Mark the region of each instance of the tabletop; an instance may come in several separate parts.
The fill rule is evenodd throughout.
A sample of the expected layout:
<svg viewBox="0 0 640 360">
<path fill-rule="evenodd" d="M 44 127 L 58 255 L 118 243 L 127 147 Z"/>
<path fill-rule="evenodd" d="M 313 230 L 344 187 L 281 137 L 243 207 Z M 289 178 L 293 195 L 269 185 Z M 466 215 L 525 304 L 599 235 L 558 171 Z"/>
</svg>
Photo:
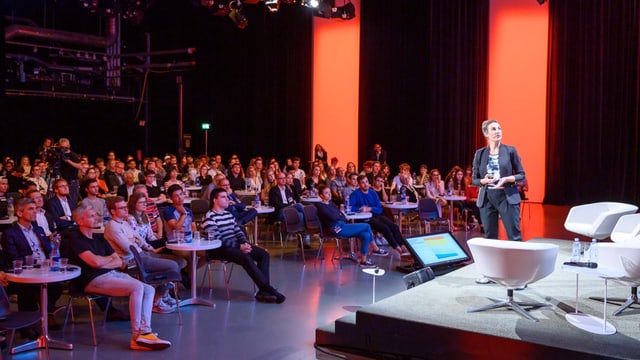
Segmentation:
<svg viewBox="0 0 640 360">
<path fill-rule="evenodd" d="M 171 250 L 195 251 L 202 250 L 208 250 L 218 248 L 222 245 L 220 240 L 206 240 L 202 239 L 200 240 L 195 240 L 190 243 L 171 243 L 167 242 L 166 247 Z"/>
<path fill-rule="evenodd" d="M 418 207 L 418 203 L 410 202 L 405 203 L 399 202 L 384 202 L 381 204 L 385 207 L 392 209 L 414 209 Z"/>
<path fill-rule="evenodd" d="M 369 219 L 373 216 L 371 212 L 350 212 L 345 214 L 346 219 L 351 220 L 362 220 Z"/>
<path fill-rule="evenodd" d="M 270 206 L 261 206 L 257 207 L 251 206 L 247 206 L 247 208 L 256 210 L 258 214 L 271 213 L 275 211 L 275 208 Z"/>
<path fill-rule="evenodd" d="M 22 274 L 15 274 L 11 272 L 6 272 L 7 280 L 18 283 L 37 284 L 57 282 L 68 280 L 78 277 L 81 273 L 80 267 L 73 265 L 68 265 L 67 268 L 74 268 L 75 270 L 56 271 L 46 270 L 39 268 L 23 269 Z"/>
<path fill-rule="evenodd" d="M 1 219 L 0 221 L 0 225 L 10 225 L 17 221 L 17 217 L 15 215 L 5 219 Z"/>
<path fill-rule="evenodd" d="M 583 267 L 567 265 L 562 264 L 562 270 L 563 270 L 580 274 L 601 277 L 601 278 L 614 279 L 621 278 L 625 276 L 625 274 L 619 270 L 607 268 L 600 268 L 602 267 L 594 268 Z"/>
<path fill-rule="evenodd" d="M 235 190 L 234 193 L 239 196 L 255 196 L 255 191 L 237 190 Z"/>
<path fill-rule="evenodd" d="M 301 202 L 321 202 L 322 200 L 319 196 L 313 197 L 308 197 L 304 196 L 300 198 Z"/>
<path fill-rule="evenodd" d="M 466 196 L 460 195 L 443 195 L 442 198 L 449 201 L 462 201 L 466 200 Z"/>
<path fill-rule="evenodd" d="M 198 191 L 202 190 L 202 186 L 198 186 L 192 185 L 194 186 L 187 186 L 186 189 L 188 191 Z"/>
</svg>

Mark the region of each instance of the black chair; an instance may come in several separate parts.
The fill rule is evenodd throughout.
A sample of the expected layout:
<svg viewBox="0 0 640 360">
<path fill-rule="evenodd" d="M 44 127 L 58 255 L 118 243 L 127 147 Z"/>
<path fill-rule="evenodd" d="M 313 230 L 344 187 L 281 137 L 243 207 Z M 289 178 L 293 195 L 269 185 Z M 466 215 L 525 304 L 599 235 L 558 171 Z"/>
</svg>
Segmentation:
<svg viewBox="0 0 640 360">
<path fill-rule="evenodd" d="M 0 330 L 6 331 L 10 331 L 10 335 L 8 345 L 8 349 L 12 348 L 15 332 L 17 329 L 21 329 L 38 323 L 41 319 L 41 315 L 39 311 L 21 311 L 15 312 L 11 311 L 9 298 L 2 286 L 0 286 Z"/>
<path fill-rule="evenodd" d="M 303 262 L 305 262 L 304 245 L 302 233 L 303 235 L 305 233 L 306 229 L 304 222 L 300 221 L 299 214 L 297 209 L 293 207 L 287 207 L 283 209 L 285 229 L 285 241 L 282 247 L 282 253 L 281 258 L 284 254 L 284 250 L 286 246 L 286 243 L 289 237 L 293 236 L 297 237 L 299 241 L 299 245 L 301 250 Z"/>
<path fill-rule="evenodd" d="M 154 272 L 150 272 L 146 271 L 140 255 L 135 245 L 131 245 L 130 250 L 134 257 L 138 271 L 138 277 L 140 281 L 153 286 L 160 286 L 169 284 L 173 287 L 179 321 L 179 324 L 182 325 L 182 318 L 180 308 L 180 302 L 178 298 L 178 289 L 177 285 L 182 279 L 182 275 L 178 272 L 174 271 Z"/>
<path fill-rule="evenodd" d="M 191 211 L 192 211 L 195 223 L 199 227 L 201 223 L 204 219 L 204 217 L 211 207 L 210 206 L 209 200 L 199 199 L 193 199 L 190 204 Z"/>
<path fill-rule="evenodd" d="M 418 215 L 419 219 L 423 221 L 425 226 L 425 232 L 431 232 L 431 224 L 435 223 L 439 225 L 445 222 L 448 229 L 451 224 L 449 224 L 449 219 L 444 217 L 440 217 L 437 206 L 435 200 L 428 198 L 424 198 L 419 200 L 418 205 Z"/>
<path fill-rule="evenodd" d="M 307 233 L 312 234 L 318 234 L 320 238 L 320 243 L 315 262 L 317 263 L 318 258 L 321 256 L 324 243 L 327 238 L 331 239 L 332 238 L 336 240 L 336 246 L 332 255 L 332 263 L 335 256 L 336 249 L 338 250 L 339 268 L 342 269 L 342 240 L 349 240 L 349 238 L 341 237 L 329 230 L 325 230 L 319 217 L 317 207 L 314 205 L 308 205 L 303 207 L 304 217 Z M 322 259 L 324 259 L 323 255 Z"/>
<path fill-rule="evenodd" d="M 71 313 L 72 323 L 75 319 L 73 309 L 73 301 L 76 299 L 83 299 L 87 301 L 89 312 L 92 334 L 93 346 L 97 346 L 97 342 L 95 328 L 93 312 L 93 302 L 100 298 L 107 297 L 107 305 L 104 312 L 104 318 L 103 323 L 107 322 L 108 311 L 111 304 L 111 297 L 103 295 L 87 293 L 80 289 L 78 287 L 74 281 L 68 281 L 68 287 L 69 299 L 66 308 L 66 314 L 62 329 L 63 333 L 65 331 L 69 316 Z"/>
</svg>

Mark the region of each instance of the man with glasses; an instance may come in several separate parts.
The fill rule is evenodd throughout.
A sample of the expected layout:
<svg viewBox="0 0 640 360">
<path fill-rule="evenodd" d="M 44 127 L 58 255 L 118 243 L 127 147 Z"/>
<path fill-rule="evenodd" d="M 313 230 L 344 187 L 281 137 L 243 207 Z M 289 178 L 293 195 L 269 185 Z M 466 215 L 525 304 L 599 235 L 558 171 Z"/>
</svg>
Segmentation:
<svg viewBox="0 0 640 360">
<path fill-rule="evenodd" d="M 274 213 L 270 217 L 271 222 L 275 222 L 276 219 L 284 222 L 284 208 L 288 207 L 292 207 L 296 209 L 301 223 L 305 222 L 304 221 L 303 205 L 295 201 L 291 189 L 285 185 L 287 185 L 286 174 L 281 172 L 276 175 L 276 186 L 272 187 L 269 193 L 269 205 L 274 207 L 275 209 Z M 310 249 L 310 237 L 307 235 L 304 240 L 304 249 Z"/>
<path fill-rule="evenodd" d="M 59 232 L 65 230 L 74 226 L 75 224 L 72 218 L 72 212 L 77 206 L 77 202 L 72 201 L 69 195 L 69 184 L 63 177 L 58 179 L 53 182 L 54 196 L 47 200 L 45 207 L 47 211 L 55 218 L 55 226 Z"/>
<path fill-rule="evenodd" d="M 217 188 L 223 188 L 227 192 L 228 204 L 226 210 L 232 214 L 236 220 L 243 230 L 245 225 L 254 219 L 257 215 L 257 210 L 253 209 L 248 209 L 246 206 L 233 191 L 231 187 L 229 179 L 225 178 L 220 178 L 217 183 Z"/>
</svg>

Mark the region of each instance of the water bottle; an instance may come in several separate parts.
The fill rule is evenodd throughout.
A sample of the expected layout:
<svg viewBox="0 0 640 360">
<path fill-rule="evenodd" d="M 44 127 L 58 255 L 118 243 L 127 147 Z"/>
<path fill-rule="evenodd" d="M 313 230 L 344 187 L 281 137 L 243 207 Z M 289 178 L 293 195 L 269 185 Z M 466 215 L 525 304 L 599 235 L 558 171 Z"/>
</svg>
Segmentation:
<svg viewBox="0 0 640 360">
<path fill-rule="evenodd" d="M 59 248 L 60 242 L 60 235 L 57 233 L 55 233 L 52 239 L 51 244 L 51 248 L 50 257 L 51 261 L 50 270 L 53 271 L 59 271 L 60 267 L 60 252 Z"/>
<path fill-rule="evenodd" d="M 401 190 L 401 200 L 402 204 L 406 204 L 407 203 L 406 188 L 403 186 Z"/>
<path fill-rule="evenodd" d="M 14 212 L 13 197 L 9 196 L 7 198 L 7 213 L 9 217 L 10 218 L 14 216 Z"/>
<path fill-rule="evenodd" d="M 310 197 L 316 197 L 315 183 L 311 182 L 310 189 Z"/>
<path fill-rule="evenodd" d="M 348 213 L 351 212 L 351 209 L 349 201 L 349 196 L 346 196 L 344 202 L 345 211 Z"/>
<path fill-rule="evenodd" d="M 196 186 L 200 186 L 201 185 L 200 181 L 200 177 L 198 175 L 195 180 L 195 184 Z"/>
<path fill-rule="evenodd" d="M 596 263 L 598 262 L 598 252 L 597 239 L 592 239 L 592 240 L 589 253 L 589 262 Z"/>
<path fill-rule="evenodd" d="M 580 239 L 576 237 L 574 240 L 574 242 L 572 245 L 572 256 L 571 261 L 575 261 L 576 262 L 580 261 L 581 251 L 581 245 L 579 240 Z"/>
</svg>

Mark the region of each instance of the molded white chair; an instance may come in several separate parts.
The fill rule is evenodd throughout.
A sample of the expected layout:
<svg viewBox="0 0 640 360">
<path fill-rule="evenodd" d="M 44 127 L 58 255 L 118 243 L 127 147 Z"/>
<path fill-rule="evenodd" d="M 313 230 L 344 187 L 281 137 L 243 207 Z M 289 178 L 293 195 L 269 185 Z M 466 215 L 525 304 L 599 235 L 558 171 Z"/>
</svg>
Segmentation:
<svg viewBox="0 0 640 360">
<path fill-rule="evenodd" d="M 550 304 L 535 302 L 518 302 L 513 300 L 513 293 L 514 289 L 522 288 L 551 274 L 554 270 L 558 249 L 556 244 L 507 241 L 479 238 L 473 238 L 467 242 L 479 272 L 484 276 L 507 289 L 507 299 L 491 299 L 494 304 L 468 309 L 467 312 L 478 312 L 503 307 L 511 308 L 527 319 L 534 321 L 539 321 L 522 307 L 539 307 L 550 306 Z"/>
<path fill-rule="evenodd" d="M 640 214 L 636 213 L 636 214 L 625 215 L 620 217 L 610 235 L 612 241 L 617 242 L 622 242 L 631 241 L 635 240 L 640 242 Z"/>
<path fill-rule="evenodd" d="M 600 240 L 609 237 L 616 224 L 621 216 L 634 213 L 638 210 L 637 206 L 629 204 L 616 202 L 598 202 L 571 207 L 564 224 L 566 230 L 582 235 Z"/>
<path fill-rule="evenodd" d="M 625 273 L 624 277 L 613 280 L 616 282 L 627 286 L 631 286 L 631 294 L 629 298 L 625 299 L 607 299 L 607 301 L 617 301 L 624 302 L 620 307 L 613 312 L 614 317 L 618 315 L 624 310 L 634 304 L 638 304 L 637 288 L 640 284 L 640 241 L 630 241 L 622 243 L 598 243 L 598 267 L 604 269 L 611 269 L 615 272 Z M 603 300 L 598 297 L 597 300 Z"/>
</svg>

